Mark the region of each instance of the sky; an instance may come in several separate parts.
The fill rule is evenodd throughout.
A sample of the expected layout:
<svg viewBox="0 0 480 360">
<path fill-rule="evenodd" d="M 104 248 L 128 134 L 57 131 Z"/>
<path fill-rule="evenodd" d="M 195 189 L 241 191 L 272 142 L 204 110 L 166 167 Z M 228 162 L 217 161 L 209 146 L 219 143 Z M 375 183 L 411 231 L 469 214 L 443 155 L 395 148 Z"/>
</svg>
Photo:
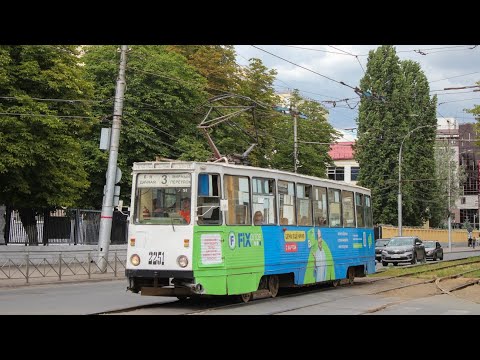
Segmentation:
<svg viewBox="0 0 480 360">
<path fill-rule="evenodd" d="M 353 87 L 358 86 L 366 68 L 368 51 L 377 49 L 378 45 L 253 45 L 239 45 L 235 47 L 237 54 L 237 64 L 248 65 L 248 58 L 260 58 L 266 67 L 277 69 L 277 80 L 273 83 L 278 93 L 287 93 L 294 89 L 299 89 L 302 96 L 322 102 L 349 98 L 348 102 L 328 103 L 322 103 L 329 111 L 329 123 L 337 129 L 346 129 L 357 128 L 356 119 L 358 115 L 358 96 L 353 89 L 337 83 L 341 81 Z M 470 45 L 435 45 L 394 45 L 401 60 L 412 60 L 419 63 L 429 82 L 431 94 L 438 94 L 437 109 L 437 117 L 455 117 L 459 123 L 474 123 L 474 117 L 463 110 L 480 104 L 480 92 L 472 92 L 476 88 L 456 90 L 443 90 L 452 87 L 474 86 L 480 79 L 480 46 Z M 323 77 L 286 61 L 292 62 L 329 78 Z M 271 52 L 269 54 L 259 49 Z M 280 59 L 274 55 L 281 57 L 286 60 Z"/>
</svg>

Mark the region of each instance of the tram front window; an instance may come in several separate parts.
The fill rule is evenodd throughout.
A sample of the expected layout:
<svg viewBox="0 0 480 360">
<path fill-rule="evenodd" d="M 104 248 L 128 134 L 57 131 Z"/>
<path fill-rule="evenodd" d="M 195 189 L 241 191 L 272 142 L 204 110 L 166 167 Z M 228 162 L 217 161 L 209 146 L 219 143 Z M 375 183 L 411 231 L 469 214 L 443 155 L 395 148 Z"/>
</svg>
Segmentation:
<svg viewBox="0 0 480 360">
<path fill-rule="evenodd" d="M 135 222 L 145 224 L 174 225 L 190 224 L 191 220 L 191 174 L 140 174 L 137 178 L 136 201 L 137 203 L 135 217 Z"/>
</svg>

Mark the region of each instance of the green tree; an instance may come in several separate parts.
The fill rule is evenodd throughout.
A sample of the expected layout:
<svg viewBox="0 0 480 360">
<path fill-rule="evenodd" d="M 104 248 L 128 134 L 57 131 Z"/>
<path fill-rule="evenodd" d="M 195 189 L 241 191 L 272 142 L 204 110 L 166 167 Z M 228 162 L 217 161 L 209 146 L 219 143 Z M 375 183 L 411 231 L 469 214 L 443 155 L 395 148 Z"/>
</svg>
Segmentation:
<svg viewBox="0 0 480 360">
<path fill-rule="evenodd" d="M 81 100 L 92 100 L 92 85 L 84 78 L 84 69 L 79 63 L 77 47 L 72 45 L 38 46 L 11 46 L 1 45 L 0 50 L 0 151 L 0 202 L 10 207 L 20 209 L 20 215 L 29 236 L 29 243 L 37 244 L 37 235 L 33 208 L 68 206 L 74 205 L 89 184 L 83 164 L 82 139 L 89 131 L 93 123 L 93 119 L 83 118 L 75 118 L 75 116 L 90 116 L 89 103 Z M 45 100 L 46 99 L 61 99 L 80 100 L 73 102 Z M 60 116 L 73 116 L 64 119 Z"/>
<path fill-rule="evenodd" d="M 131 184 L 130 172 L 134 161 L 153 161 L 158 157 L 188 160 L 205 160 L 209 153 L 207 144 L 196 128 L 203 114 L 197 109 L 208 97 L 204 90 L 207 82 L 187 61 L 184 56 L 172 51 L 168 51 L 165 46 L 132 46 L 127 56 L 126 88 L 118 163 L 124 175 L 121 181 L 121 198 L 129 201 Z M 113 108 L 113 101 L 119 60 L 116 46 L 88 46 L 83 59 L 90 79 L 94 82 L 96 98 L 111 100 L 96 105 L 94 109 L 96 114 L 110 121 Z M 110 127 L 108 122 L 98 126 L 90 141 L 88 170 L 93 184 L 88 196 L 83 197 L 84 204 L 97 207 L 101 206 L 105 177 L 108 161 L 108 152 L 98 151 L 98 141 L 101 127 Z"/>
<path fill-rule="evenodd" d="M 238 89 L 239 80 L 238 76 L 239 72 L 239 67 L 235 61 L 236 53 L 234 47 L 230 45 L 176 45 L 172 46 L 168 46 L 167 49 L 181 54 L 187 59 L 188 63 L 196 69 L 199 74 L 206 78 L 208 82 L 209 92 L 216 94 L 218 90 L 225 92 L 234 92 Z"/>
<path fill-rule="evenodd" d="M 360 88 L 368 94 L 361 97 L 358 120 L 358 138 L 356 146 L 356 158 L 360 166 L 358 184 L 372 189 L 372 198 L 374 221 L 378 223 L 398 224 L 398 157 L 400 146 L 403 140 L 402 165 L 403 225 L 422 225 L 436 209 L 432 209 L 431 203 L 437 190 L 437 182 L 431 178 L 435 173 L 434 152 L 436 116 L 435 118 L 436 97 L 430 98 L 428 83 L 418 64 L 411 61 L 400 61 L 393 46 L 382 46 L 369 53 L 366 73 L 360 82 Z"/>
</svg>

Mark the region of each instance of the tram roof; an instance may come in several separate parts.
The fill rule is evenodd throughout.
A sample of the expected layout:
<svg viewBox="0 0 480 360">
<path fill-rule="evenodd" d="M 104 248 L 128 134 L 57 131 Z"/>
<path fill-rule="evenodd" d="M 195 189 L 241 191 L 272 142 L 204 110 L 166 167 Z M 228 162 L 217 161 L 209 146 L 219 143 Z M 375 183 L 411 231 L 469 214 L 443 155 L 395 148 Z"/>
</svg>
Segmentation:
<svg viewBox="0 0 480 360">
<path fill-rule="evenodd" d="M 153 161 L 151 162 L 135 162 L 133 165 L 133 171 L 138 172 L 144 170 L 193 170 L 198 167 L 203 166 L 229 168 L 233 169 L 246 170 L 250 172 L 255 171 L 274 174 L 281 174 L 312 180 L 318 180 L 333 184 L 357 188 L 362 189 L 366 191 L 370 191 L 370 189 L 361 186 L 343 182 L 301 174 L 275 169 L 264 168 L 249 166 L 216 162 L 200 162 L 178 161 L 171 162 L 157 161 Z"/>
</svg>

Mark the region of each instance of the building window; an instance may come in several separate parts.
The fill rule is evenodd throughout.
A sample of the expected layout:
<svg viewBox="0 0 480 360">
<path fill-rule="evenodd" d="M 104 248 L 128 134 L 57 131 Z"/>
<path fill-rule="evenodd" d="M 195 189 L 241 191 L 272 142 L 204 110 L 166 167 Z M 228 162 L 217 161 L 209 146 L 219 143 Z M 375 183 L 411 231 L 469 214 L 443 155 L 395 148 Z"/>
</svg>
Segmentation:
<svg viewBox="0 0 480 360">
<path fill-rule="evenodd" d="M 463 187 L 464 195 L 478 195 L 478 168 L 476 164 L 475 158 L 469 153 L 465 153 L 460 155 L 460 165 L 464 167 L 466 175 L 466 179 L 464 183 L 463 182 Z"/>
<path fill-rule="evenodd" d="M 340 181 L 344 181 L 344 167 L 328 167 L 328 178 L 332 180 Z"/>
<path fill-rule="evenodd" d="M 463 224 L 468 221 L 471 225 L 471 226 L 476 228 L 477 230 L 479 227 L 478 209 L 460 209 L 460 223 Z"/>
<path fill-rule="evenodd" d="M 358 167 L 351 167 L 351 181 L 357 181 L 359 174 L 359 172 L 360 168 Z"/>
</svg>

